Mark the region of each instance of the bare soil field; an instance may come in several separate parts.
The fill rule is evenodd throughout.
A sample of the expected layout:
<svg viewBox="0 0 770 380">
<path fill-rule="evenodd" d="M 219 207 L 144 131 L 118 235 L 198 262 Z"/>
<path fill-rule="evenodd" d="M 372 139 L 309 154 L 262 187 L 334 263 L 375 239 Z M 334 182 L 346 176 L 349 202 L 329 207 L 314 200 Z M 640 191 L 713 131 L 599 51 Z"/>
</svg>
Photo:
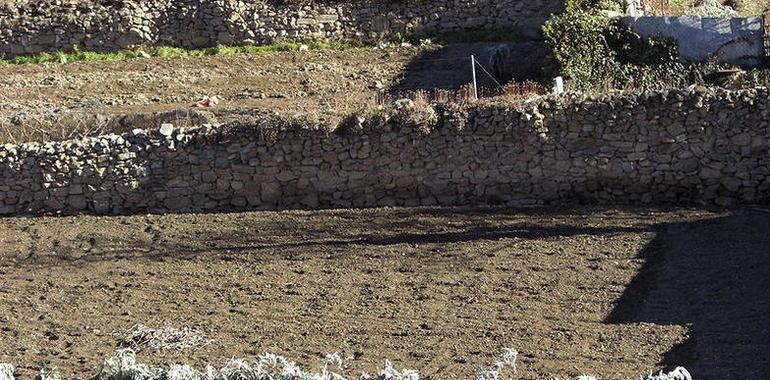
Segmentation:
<svg viewBox="0 0 770 380">
<path fill-rule="evenodd" d="M 429 208 L 172 215 L 159 216 L 7 218 L 0 220 L 0 362 L 14 362 L 23 378 L 31 378 L 41 366 L 56 366 L 66 374 L 85 376 L 118 347 L 115 333 L 136 324 L 197 328 L 205 332 L 212 344 L 196 350 L 139 352 L 140 360 L 150 363 L 219 364 L 230 356 L 249 358 L 266 351 L 285 355 L 315 369 L 325 353 L 340 352 L 347 359 L 346 375 L 377 371 L 388 358 L 399 367 L 419 369 L 424 379 L 470 379 L 474 363 L 488 363 L 506 346 L 520 350 L 517 379 L 564 379 L 588 372 L 604 379 L 633 379 L 659 366 L 686 365 L 698 379 L 766 378 L 769 374 L 770 304 L 764 292 L 770 285 L 770 212 L 745 209 L 733 212 L 590 209 L 568 210 L 438 209 Z"/>
<path fill-rule="evenodd" d="M 292 112 L 315 112 L 335 115 L 348 112 L 364 105 L 372 105 L 378 89 L 388 87 L 412 57 L 420 53 L 419 49 L 397 49 L 386 51 L 361 48 L 341 51 L 334 50 L 268 53 L 247 55 L 188 58 L 144 58 L 120 61 L 76 62 L 61 64 L 11 65 L 0 68 L 0 117 L 10 126 L 14 118 L 22 119 L 29 115 L 61 114 L 65 112 L 94 113 L 124 113 L 160 111 L 177 108 L 188 108 L 194 102 L 207 96 L 217 96 L 222 99 L 221 108 L 257 107 Z"/>
</svg>

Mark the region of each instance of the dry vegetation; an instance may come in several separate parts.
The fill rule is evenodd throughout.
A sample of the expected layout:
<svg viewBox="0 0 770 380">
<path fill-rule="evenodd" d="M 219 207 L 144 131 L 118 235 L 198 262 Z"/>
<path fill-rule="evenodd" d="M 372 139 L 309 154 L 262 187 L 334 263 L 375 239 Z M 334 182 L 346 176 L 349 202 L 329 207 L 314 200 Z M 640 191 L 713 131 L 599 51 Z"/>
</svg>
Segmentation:
<svg viewBox="0 0 770 380">
<path fill-rule="evenodd" d="M 702 4 L 703 0 L 643 0 L 654 15 L 676 15 L 686 13 L 691 9 L 696 7 Z M 747 16 L 758 16 L 762 14 L 770 7 L 770 3 L 765 0 L 715 0 L 714 3 L 718 3 L 722 5 L 728 6 L 737 11 L 740 15 Z"/>
</svg>

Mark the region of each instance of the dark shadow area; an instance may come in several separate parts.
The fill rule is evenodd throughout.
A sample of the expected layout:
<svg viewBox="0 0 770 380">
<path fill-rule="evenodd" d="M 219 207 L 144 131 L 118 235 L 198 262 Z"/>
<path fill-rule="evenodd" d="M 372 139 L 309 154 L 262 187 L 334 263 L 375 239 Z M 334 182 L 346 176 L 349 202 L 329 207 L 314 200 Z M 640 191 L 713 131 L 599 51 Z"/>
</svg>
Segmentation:
<svg viewBox="0 0 770 380">
<path fill-rule="evenodd" d="M 695 379 L 770 379 L 770 299 L 766 293 L 770 287 L 770 213 L 762 211 L 741 211 L 729 216 L 717 219 L 657 226 L 657 237 L 639 255 L 646 261 L 640 272 L 628 287 L 607 319 L 607 323 L 648 323 L 686 325 L 690 329 L 688 340 L 673 348 L 660 364 L 664 366 L 687 366 Z"/>
<path fill-rule="evenodd" d="M 420 90 L 431 92 L 437 89 L 455 91 L 472 83 L 471 54 L 478 63 L 476 71 L 478 86 L 488 91 L 495 90 L 512 80 L 519 82 L 528 80 L 542 81 L 547 51 L 542 41 L 527 41 L 525 42 L 482 42 L 449 44 L 436 49 L 426 50 L 409 62 L 400 77 L 395 80 L 388 92 L 393 95 Z"/>
<path fill-rule="evenodd" d="M 602 235 L 625 232 L 639 232 L 643 228 L 627 227 L 591 227 L 557 226 L 550 227 L 521 225 L 502 227 L 484 227 L 458 231 L 426 233 L 400 233 L 386 236 L 380 235 L 367 235 L 344 239 L 316 240 L 292 243 L 264 244 L 257 244 L 242 246 L 232 246 L 224 249 L 231 250 L 252 250 L 298 248 L 314 246 L 338 246 L 361 245 L 383 246 L 405 244 L 409 245 L 422 244 L 439 244 L 466 243 L 478 240 L 499 240 L 504 238 L 535 239 L 542 239 L 580 235 Z"/>
<path fill-rule="evenodd" d="M 121 241 L 96 239 L 91 238 L 86 244 L 67 244 L 75 247 L 76 255 L 61 246 L 57 246 L 58 255 L 41 255 L 31 254 L 14 265 L 77 265 L 87 262 L 96 262 L 112 260 L 135 259 L 161 260 L 170 259 L 193 259 L 200 255 L 222 255 L 234 258 L 241 254 L 265 253 L 264 259 L 270 259 L 269 255 L 278 253 L 278 256 L 299 250 L 316 247 L 336 248 L 358 246 L 375 246 L 466 243 L 483 240 L 498 240 L 508 238 L 531 239 L 544 239 L 565 237 L 577 235 L 608 235 L 618 233 L 647 231 L 648 227 L 579 227 L 570 225 L 542 226 L 523 224 L 513 224 L 504 226 L 490 226 L 444 231 L 414 233 L 410 232 L 351 235 L 343 239 L 329 238 L 329 232 L 324 233 L 325 237 L 314 237 L 312 232 L 304 239 L 283 239 L 277 242 L 272 242 L 268 239 L 261 239 L 247 228 L 225 232 L 220 231 L 215 234 L 198 234 L 178 239 L 171 239 L 161 236 L 160 232 L 149 242 L 131 239 Z"/>
</svg>

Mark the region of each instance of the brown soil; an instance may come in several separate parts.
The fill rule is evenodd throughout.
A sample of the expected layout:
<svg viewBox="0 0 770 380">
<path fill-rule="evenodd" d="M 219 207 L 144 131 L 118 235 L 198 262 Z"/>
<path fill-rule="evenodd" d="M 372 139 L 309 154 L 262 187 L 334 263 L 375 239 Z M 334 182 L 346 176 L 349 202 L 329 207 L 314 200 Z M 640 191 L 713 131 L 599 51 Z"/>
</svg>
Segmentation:
<svg viewBox="0 0 770 380">
<path fill-rule="evenodd" d="M 198 58 L 151 58 L 109 62 L 75 62 L 64 64 L 11 65 L 0 68 L 2 94 L 0 108 L 2 114 L 64 110 L 86 110 L 92 112 L 111 112 L 148 111 L 188 106 L 201 98 L 215 95 L 224 99 L 222 106 L 235 107 L 261 107 L 293 111 L 342 112 L 365 104 L 372 105 L 378 87 L 386 87 L 421 50 L 417 48 L 407 49 L 376 50 L 369 48 L 360 49 L 265 53 L 229 56 L 214 56 Z"/>
<path fill-rule="evenodd" d="M 474 363 L 487 363 L 506 346 L 520 350 L 518 379 L 568 378 L 584 373 L 598 374 L 603 379 L 632 379 L 660 365 L 687 364 L 699 379 L 766 378 L 770 373 L 767 357 L 770 303 L 761 292 L 768 287 L 770 214 L 751 210 L 735 212 L 624 210 L 520 211 L 485 209 L 382 209 L 311 212 L 268 212 L 167 216 L 9 218 L 0 220 L 0 362 L 14 362 L 28 379 L 42 366 L 57 366 L 67 374 L 86 375 L 117 347 L 114 332 L 139 323 L 151 326 L 196 327 L 205 330 L 214 343 L 200 350 L 177 353 L 142 351 L 139 359 L 156 364 L 172 362 L 219 363 L 232 356 L 250 358 L 264 351 L 284 354 L 314 368 L 327 352 L 340 352 L 349 357 L 347 375 L 376 371 L 387 358 L 404 367 L 420 369 L 425 379 L 470 378 Z"/>
</svg>

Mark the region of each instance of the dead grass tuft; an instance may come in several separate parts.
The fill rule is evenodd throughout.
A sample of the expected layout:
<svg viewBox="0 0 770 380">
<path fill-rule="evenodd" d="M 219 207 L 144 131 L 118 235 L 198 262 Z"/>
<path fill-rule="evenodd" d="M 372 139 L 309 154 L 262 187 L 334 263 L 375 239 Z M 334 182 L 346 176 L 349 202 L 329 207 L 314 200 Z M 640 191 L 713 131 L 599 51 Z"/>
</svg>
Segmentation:
<svg viewBox="0 0 770 380">
<path fill-rule="evenodd" d="M 199 349 L 211 343 L 204 333 L 197 329 L 186 327 L 179 329 L 168 326 L 160 328 L 151 328 L 141 324 L 137 324 L 126 330 L 114 333 L 118 338 L 118 346 L 122 348 L 129 348 L 137 352 L 142 350 L 165 351 L 174 351 L 178 352 L 190 349 Z"/>
</svg>

